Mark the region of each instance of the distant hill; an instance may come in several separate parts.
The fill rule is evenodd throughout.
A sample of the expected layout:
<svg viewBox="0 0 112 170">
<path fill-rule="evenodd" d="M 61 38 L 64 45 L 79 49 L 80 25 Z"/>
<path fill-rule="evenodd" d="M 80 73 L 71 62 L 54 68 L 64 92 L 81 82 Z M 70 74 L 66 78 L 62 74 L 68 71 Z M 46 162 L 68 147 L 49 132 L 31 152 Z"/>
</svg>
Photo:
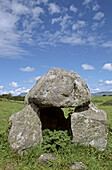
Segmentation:
<svg viewBox="0 0 112 170">
<path fill-rule="evenodd" d="M 103 92 L 92 93 L 90 94 L 94 97 L 97 97 L 105 95 L 110 96 L 108 95 L 112 95 L 112 92 L 107 91 Z"/>
</svg>

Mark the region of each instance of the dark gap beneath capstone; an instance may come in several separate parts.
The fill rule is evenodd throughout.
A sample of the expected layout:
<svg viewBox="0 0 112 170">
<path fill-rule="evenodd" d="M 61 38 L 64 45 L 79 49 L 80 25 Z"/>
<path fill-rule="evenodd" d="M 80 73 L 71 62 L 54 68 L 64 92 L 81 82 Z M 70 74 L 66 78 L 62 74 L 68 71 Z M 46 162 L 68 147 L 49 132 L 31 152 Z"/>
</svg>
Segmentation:
<svg viewBox="0 0 112 170">
<path fill-rule="evenodd" d="M 67 130 L 69 135 L 72 137 L 71 122 L 71 116 L 70 116 L 66 119 L 64 116 L 64 114 L 62 110 L 60 109 L 62 108 L 53 107 L 49 108 L 51 107 L 47 108 L 40 108 L 40 119 L 42 123 L 42 130 L 47 129 L 49 129 L 53 131 L 56 130 Z"/>
<path fill-rule="evenodd" d="M 85 111 L 89 109 L 89 105 L 84 105 L 86 106 L 79 106 L 75 108 L 75 112 L 80 112 Z"/>
</svg>

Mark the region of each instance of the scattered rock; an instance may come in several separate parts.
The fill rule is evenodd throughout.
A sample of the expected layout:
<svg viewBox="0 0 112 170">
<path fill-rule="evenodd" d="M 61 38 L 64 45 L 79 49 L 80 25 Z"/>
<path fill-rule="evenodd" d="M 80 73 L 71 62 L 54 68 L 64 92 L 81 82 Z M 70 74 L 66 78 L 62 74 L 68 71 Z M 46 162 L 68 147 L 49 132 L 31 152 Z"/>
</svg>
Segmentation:
<svg viewBox="0 0 112 170">
<path fill-rule="evenodd" d="M 15 168 L 13 164 L 12 166 L 12 163 L 8 163 L 5 169 L 8 170 L 13 170 Z"/>
<path fill-rule="evenodd" d="M 71 169 L 79 170 L 80 169 L 85 169 L 86 170 L 88 168 L 81 162 L 76 162 L 72 165 Z"/>
<path fill-rule="evenodd" d="M 38 163 L 45 163 L 46 164 L 50 161 L 55 161 L 56 159 L 56 157 L 55 159 L 51 153 L 47 154 L 49 153 L 45 153 L 38 158 Z"/>
</svg>

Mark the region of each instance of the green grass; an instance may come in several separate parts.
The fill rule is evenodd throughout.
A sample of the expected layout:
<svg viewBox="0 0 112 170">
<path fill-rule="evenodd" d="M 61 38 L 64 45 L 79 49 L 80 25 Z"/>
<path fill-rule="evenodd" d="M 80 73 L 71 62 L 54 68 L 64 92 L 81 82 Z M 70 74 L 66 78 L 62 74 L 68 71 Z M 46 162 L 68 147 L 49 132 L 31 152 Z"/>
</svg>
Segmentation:
<svg viewBox="0 0 112 170">
<path fill-rule="evenodd" d="M 93 98 L 93 102 L 101 109 L 106 111 L 108 120 L 108 143 L 107 147 L 105 151 L 101 152 L 96 149 L 91 147 L 87 147 L 78 145 L 76 146 L 72 144 L 67 147 L 59 152 L 54 152 L 53 154 L 58 159 L 54 162 L 49 162 L 48 166 L 47 166 L 43 164 L 38 164 L 37 160 L 39 156 L 45 152 L 43 149 L 41 144 L 34 148 L 29 149 L 28 151 L 28 155 L 26 156 L 20 156 L 16 153 L 12 152 L 9 147 L 9 145 L 7 141 L 8 133 L 8 120 L 10 116 L 11 115 L 19 111 L 24 107 L 23 104 L 17 103 L 6 102 L 0 101 L 0 170 L 8 169 L 9 166 L 11 170 L 13 166 L 15 168 L 13 169 L 22 170 L 48 170 L 46 169 L 55 170 L 70 170 L 70 167 L 72 163 L 76 161 L 81 162 L 83 162 L 88 168 L 88 170 L 108 170 L 112 169 L 112 107 L 111 105 L 107 106 L 102 106 L 101 104 L 109 100 L 112 100 L 112 96 L 106 96 L 104 97 L 97 97 Z"/>
<path fill-rule="evenodd" d="M 24 106 L 24 104 L 18 103 L 2 101 L 0 101 L 0 133 L 2 131 L 6 131 L 6 129 L 8 125 L 8 120 L 11 115 L 21 110 L 22 110 L 22 109 Z"/>
<path fill-rule="evenodd" d="M 100 105 L 101 104 L 104 102 L 111 100 L 112 100 L 112 96 L 104 96 L 100 97 L 95 97 L 92 99 L 93 103 Z"/>
<path fill-rule="evenodd" d="M 105 111 L 107 114 L 107 121 L 108 125 L 107 123 L 108 127 L 110 127 L 112 130 L 112 105 L 106 105 L 104 104 L 103 106 L 103 103 L 108 103 L 108 101 L 112 101 L 112 96 L 103 96 L 101 97 L 97 97 L 93 98 L 93 103 L 95 103 L 98 108 Z"/>
</svg>

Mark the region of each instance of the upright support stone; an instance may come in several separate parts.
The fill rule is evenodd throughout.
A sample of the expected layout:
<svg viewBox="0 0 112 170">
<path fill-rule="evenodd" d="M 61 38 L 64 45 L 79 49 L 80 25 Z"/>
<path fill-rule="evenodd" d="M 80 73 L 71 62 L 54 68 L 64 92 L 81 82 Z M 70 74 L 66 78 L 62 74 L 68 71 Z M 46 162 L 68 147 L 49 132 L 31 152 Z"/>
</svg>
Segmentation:
<svg viewBox="0 0 112 170">
<path fill-rule="evenodd" d="M 11 149 L 15 151 L 21 151 L 31 147 L 32 146 L 38 145 L 39 142 L 42 142 L 42 130 L 41 125 L 39 108 L 35 107 L 37 106 L 33 104 L 29 105 L 27 105 L 23 110 L 17 113 L 12 115 L 9 120 L 12 123 L 10 132 L 9 133 L 8 141 L 9 141 Z"/>
<path fill-rule="evenodd" d="M 107 128 L 106 113 L 103 111 L 99 109 L 92 103 L 91 102 L 88 109 L 80 112 L 81 108 L 79 108 L 79 113 L 78 111 L 72 114 L 71 117 L 71 126 L 73 137 L 73 139 L 74 143 L 78 143 L 88 145 L 94 146 L 95 147 L 102 151 L 104 150 L 107 144 Z"/>
</svg>

